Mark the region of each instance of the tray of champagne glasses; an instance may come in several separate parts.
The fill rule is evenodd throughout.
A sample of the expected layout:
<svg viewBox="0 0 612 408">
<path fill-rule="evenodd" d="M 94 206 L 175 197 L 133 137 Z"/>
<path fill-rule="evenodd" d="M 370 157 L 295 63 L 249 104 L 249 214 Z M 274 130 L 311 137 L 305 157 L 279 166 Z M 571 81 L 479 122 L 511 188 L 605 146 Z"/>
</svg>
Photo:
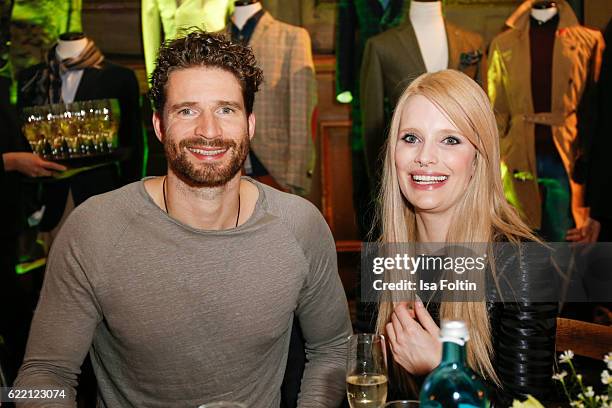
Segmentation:
<svg viewBox="0 0 612 408">
<path fill-rule="evenodd" d="M 64 104 L 45 105 L 23 108 L 23 132 L 33 152 L 47 160 L 62 164 L 73 170 L 82 168 L 83 170 L 125 160 L 129 157 L 130 149 L 118 146 L 118 132 L 120 116 L 120 111 L 118 101 L 114 99 L 84 101 Z"/>
</svg>

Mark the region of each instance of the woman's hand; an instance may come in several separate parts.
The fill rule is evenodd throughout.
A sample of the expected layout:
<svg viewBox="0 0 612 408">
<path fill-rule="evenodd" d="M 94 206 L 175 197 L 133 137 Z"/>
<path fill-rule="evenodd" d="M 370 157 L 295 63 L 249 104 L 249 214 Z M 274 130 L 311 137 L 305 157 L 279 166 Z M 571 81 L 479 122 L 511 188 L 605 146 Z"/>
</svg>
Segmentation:
<svg viewBox="0 0 612 408">
<path fill-rule="evenodd" d="M 402 366 L 405 370 L 414 375 L 426 375 L 440 364 L 442 352 L 442 345 L 439 339 L 439 328 L 431 317 L 421 301 L 417 299 L 414 310 L 408 308 L 407 302 L 401 302 L 396 306 L 389 322 L 386 326 L 386 332 L 389 340 L 394 361 Z"/>
<path fill-rule="evenodd" d="M 584 225 L 578 228 L 570 229 L 567 231 L 566 240 L 568 241 L 582 243 L 593 243 L 597 241 L 601 227 L 599 222 L 589 217 L 584 224 Z"/>
<path fill-rule="evenodd" d="M 5 171 L 17 171 L 29 177 L 37 177 L 52 176 L 55 171 L 65 171 L 67 167 L 53 162 L 47 161 L 32 153 L 24 152 L 10 152 L 2 154 L 2 158 L 4 162 Z"/>
</svg>

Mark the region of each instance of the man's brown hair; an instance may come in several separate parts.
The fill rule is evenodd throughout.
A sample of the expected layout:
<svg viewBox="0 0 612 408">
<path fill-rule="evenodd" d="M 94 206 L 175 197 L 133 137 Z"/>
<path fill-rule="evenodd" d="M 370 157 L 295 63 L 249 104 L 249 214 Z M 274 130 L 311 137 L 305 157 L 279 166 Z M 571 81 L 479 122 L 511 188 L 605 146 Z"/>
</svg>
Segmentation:
<svg viewBox="0 0 612 408">
<path fill-rule="evenodd" d="M 150 78 L 150 87 L 149 96 L 156 111 L 162 114 L 166 99 L 166 86 L 170 73 L 176 70 L 198 67 L 218 68 L 232 73 L 241 85 L 247 116 L 253 111 L 254 97 L 263 81 L 263 72 L 257 65 L 255 57 L 251 49 L 247 46 L 230 41 L 225 35 L 217 33 L 208 33 L 199 29 L 191 28 L 186 36 L 165 42 L 160 49 L 155 68 Z"/>
</svg>

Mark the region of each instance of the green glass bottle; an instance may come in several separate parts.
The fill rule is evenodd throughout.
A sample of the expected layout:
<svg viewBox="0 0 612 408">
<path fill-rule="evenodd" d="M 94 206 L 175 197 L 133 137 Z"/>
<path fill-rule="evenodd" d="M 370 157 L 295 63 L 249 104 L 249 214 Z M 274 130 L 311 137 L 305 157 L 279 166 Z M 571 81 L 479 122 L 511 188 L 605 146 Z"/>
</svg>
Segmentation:
<svg viewBox="0 0 612 408">
<path fill-rule="evenodd" d="M 469 338 L 468 330 L 465 322 L 456 320 L 442 322 L 440 335 L 443 346 L 442 360 L 439 366 L 430 373 L 423 384 L 420 394 L 420 408 L 490 408 L 490 403 L 486 389 L 480 378 L 467 366 L 465 345 Z"/>
</svg>

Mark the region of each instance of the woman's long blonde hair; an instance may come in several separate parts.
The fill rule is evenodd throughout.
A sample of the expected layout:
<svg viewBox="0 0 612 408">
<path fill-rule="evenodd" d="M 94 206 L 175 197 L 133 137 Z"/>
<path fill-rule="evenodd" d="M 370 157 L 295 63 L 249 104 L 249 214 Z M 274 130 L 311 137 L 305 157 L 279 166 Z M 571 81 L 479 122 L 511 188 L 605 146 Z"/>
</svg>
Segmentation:
<svg viewBox="0 0 612 408">
<path fill-rule="evenodd" d="M 461 222 L 453 223 L 449 228 L 446 243 L 484 243 L 505 240 L 515 243 L 525 240 L 537 240 L 529 228 L 520 218 L 515 210 L 505 199 L 502 186 L 498 132 L 493 111 L 487 96 L 477 83 L 464 74 L 453 70 L 445 70 L 440 72 L 423 74 L 412 82 L 402 94 L 395 108 L 387 141 L 379 203 L 378 219 L 381 230 L 380 242 L 385 243 L 405 243 L 418 241 L 415 211 L 402 194 L 399 185 L 394 158 L 402 112 L 410 98 L 417 95 L 425 97 L 439 109 L 473 145 L 476 150 L 474 173 L 464 194 L 456 208 L 456 214 L 461 214 Z M 467 351 L 469 365 L 484 377 L 499 385 L 499 381 L 492 363 L 493 348 L 488 314 L 485 302 L 441 302 L 440 309 L 440 319 L 460 319 L 466 321 L 471 331 Z M 379 306 L 377 331 L 385 333 L 385 326 L 390 320 L 394 305 L 387 294 L 383 294 Z M 397 368 L 409 387 L 413 384 L 410 375 Z M 491 256 L 490 266 L 494 267 Z"/>
</svg>

